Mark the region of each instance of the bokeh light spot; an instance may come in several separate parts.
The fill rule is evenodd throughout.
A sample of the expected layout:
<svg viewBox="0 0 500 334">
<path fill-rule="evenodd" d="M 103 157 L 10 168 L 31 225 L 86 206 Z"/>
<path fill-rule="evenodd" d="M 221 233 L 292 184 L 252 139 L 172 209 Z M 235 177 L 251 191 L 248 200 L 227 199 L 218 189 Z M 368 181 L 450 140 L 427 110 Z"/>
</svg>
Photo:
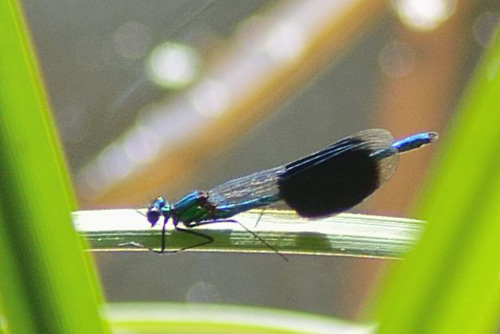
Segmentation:
<svg viewBox="0 0 500 334">
<path fill-rule="evenodd" d="M 479 15 L 475 21 L 474 20 L 473 29 L 474 37 L 477 43 L 483 47 L 488 47 L 492 41 L 498 25 L 499 19 L 499 14 L 495 12 L 487 11 Z"/>
<path fill-rule="evenodd" d="M 423 31 L 430 31 L 435 29 L 452 15 L 456 7 L 456 0 L 393 0 L 392 2 L 393 6 L 401 20 L 404 24 L 414 30 Z"/>
<path fill-rule="evenodd" d="M 192 48 L 188 46 L 176 43 L 167 42 L 155 48 L 151 54 L 148 64 L 148 75 L 151 80 L 162 87 L 173 89 L 178 89 L 183 88 L 193 82 L 199 74 L 200 59 L 196 51 Z"/>
<path fill-rule="evenodd" d="M 391 77 L 403 77 L 409 75 L 413 71 L 415 67 L 416 57 L 414 49 L 409 45 L 399 42 L 392 42 L 385 46 L 381 51 L 379 57 L 379 63 L 382 71 L 387 75 Z"/>
</svg>

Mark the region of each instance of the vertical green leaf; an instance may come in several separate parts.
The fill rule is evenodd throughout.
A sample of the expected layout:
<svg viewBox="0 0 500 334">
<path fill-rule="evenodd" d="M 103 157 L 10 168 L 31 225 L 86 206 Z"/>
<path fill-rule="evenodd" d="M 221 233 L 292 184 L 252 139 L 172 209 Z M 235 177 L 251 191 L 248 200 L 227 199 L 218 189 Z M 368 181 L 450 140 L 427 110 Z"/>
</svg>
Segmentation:
<svg viewBox="0 0 500 334">
<path fill-rule="evenodd" d="M 9 330 L 14 333 L 103 333 L 104 327 L 98 313 L 100 298 L 99 289 L 88 259 L 82 251 L 80 242 L 72 226 L 70 212 L 74 207 L 74 201 L 68 177 L 42 85 L 39 79 L 37 66 L 19 5 L 15 0 L 0 1 L 0 204 L 0 289 L 2 308 Z"/>
<path fill-rule="evenodd" d="M 485 56 L 461 104 L 459 113 L 449 132 L 443 136 L 439 165 L 426 191 L 420 217 L 429 222 L 427 230 L 418 246 L 396 270 L 381 302 L 380 309 L 381 322 L 380 333 L 492 333 L 497 328 L 500 305 L 500 127 L 500 39 L 497 33 L 497 38 Z"/>
</svg>

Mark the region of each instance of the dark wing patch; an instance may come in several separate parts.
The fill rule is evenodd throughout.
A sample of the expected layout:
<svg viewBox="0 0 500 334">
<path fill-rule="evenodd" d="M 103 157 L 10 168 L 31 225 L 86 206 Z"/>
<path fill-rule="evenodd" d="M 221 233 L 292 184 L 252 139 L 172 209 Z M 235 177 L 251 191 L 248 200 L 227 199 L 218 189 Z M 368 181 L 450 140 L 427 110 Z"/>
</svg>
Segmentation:
<svg viewBox="0 0 500 334">
<path fill-rule="evenodd" d="M 379 129 L 373 129 L 364 131 L 341 140 L 321 151 L 291 163 L 285 166 L 286 170 L 279 176 L 278 183 L 281 196 L 287 204 L 301 216 L 314 218 L 331 215 L 345 211 L 360 203 L 371 194 L 394 173 L 397 161 L 396 155 L 382 160 L 375 159 L 370 155 L 378 150 L 390 147 L 393 140 L 389 132 Z"/>
</svg>

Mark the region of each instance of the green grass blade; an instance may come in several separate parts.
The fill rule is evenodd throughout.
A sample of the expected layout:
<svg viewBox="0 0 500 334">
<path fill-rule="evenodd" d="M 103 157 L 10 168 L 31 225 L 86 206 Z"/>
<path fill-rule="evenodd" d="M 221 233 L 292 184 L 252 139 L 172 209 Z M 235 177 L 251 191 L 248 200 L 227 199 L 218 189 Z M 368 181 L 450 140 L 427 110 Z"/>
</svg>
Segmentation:
<svg viewBox="0 0 500 334">
<path fill-rule="evenodd" d="M 21 10 L 16 0 L 0 1 L 0 230 L 0 300 L 9 331 L 15 333 L 104 333 L 104 327 L 98 313 L 100 298 L 99 289 L 88 259 L 82 252 L 80 242 L 72 227 L 70 212 L 75 205 L 68 177 L 47 105 L 46 98 L 38 76 L 38 71 Z"/>
<path fill-rule="evenodd" d="M 439 173 L 434 176 L 427 190 L 420 217 L 428 221 L 428 228 L 421 241 L 405 262 L 398 267 L 382 299 L 380 306 L 381 325 L 380 333 L 442 333 L 493 333 L 497 327 L 500 304 L 500 161 L 498 154 L 500 150 L 500 39 L 498 35 L 495 42 L 485 56 L 461 104 L 460 112 L 448 134 L 443 136 L 444 142 L 440 152 Z"/>
<path fill-rule="evenodd" d="M 328 317 L 298 312 L 233 305 L 225 305 L 182 303 L 116 303 L 108 305 L 107 314 L 109 320 L 115 333 L 123 333 L 202 334 L 206 333 L 215 334 L 335 334 L 370 334 L 374 333 L 375 326 L 367 324 L 357 324 Z"/>
<path fill-rule="evenodd" d="M 217 223 L 204 225 L 194 229 L 213 238 L 213 242 L 200 247 L 192 248 L 191 251 L 256 252 L 275 253 L 269 244 L 282 254 L 322 255 L 391 258 L 402 258 L 418 239 L 426 224 L 421 221 L 400 218 L 344 213 L 336 216 L 319 219 L 312 221 L 299 216 L 293 211 L 268 209 L 261 217 L 262 210 L 252 210 L 238 215 L 233 218 L 244 226 L 234 223 Z M 159 249 L 161 244 L 161 223 L 152 229 L 144 216 L 146 212 L 130 209 L 109 210 L 78 211 L 73 213 L 73 221 L 78 231 L 87 238 L 93 251 L 144 251 L 148 249 Z M 197 237 L 176 231 L 170 222 L 166 229 L 166 241 L 167 251 L 176 251 L 190 247 L 203 240 Z M 248 228 L 262 239 L 261 241 L 242 227 Z M 143 247 L 136 247 L 139 243 Z"/>
</svg>

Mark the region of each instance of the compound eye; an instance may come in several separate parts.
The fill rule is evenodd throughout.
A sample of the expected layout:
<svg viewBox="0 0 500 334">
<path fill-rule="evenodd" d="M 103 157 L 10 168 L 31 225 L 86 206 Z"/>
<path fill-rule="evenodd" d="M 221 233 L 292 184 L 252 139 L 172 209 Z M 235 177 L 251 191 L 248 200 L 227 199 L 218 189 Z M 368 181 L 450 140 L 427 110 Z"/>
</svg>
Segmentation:
<svg viewBox="0 0 500 334">
<path fill-rule="evenodd" d="M 152 227 L 156 225 L 161 216 L 161 214 L 160 210 L 156 207 L 150 207 L 146 215 L 147 217 L 148 222 L 150 223 Z"/>
<path fill-rule="evenodd" d="M 161 208 L 165 207 L 167 203 L 165 199 L 163 197 L 159 196 L 153 201 L 152 206 L 155 206 Z"/>
</svg>

